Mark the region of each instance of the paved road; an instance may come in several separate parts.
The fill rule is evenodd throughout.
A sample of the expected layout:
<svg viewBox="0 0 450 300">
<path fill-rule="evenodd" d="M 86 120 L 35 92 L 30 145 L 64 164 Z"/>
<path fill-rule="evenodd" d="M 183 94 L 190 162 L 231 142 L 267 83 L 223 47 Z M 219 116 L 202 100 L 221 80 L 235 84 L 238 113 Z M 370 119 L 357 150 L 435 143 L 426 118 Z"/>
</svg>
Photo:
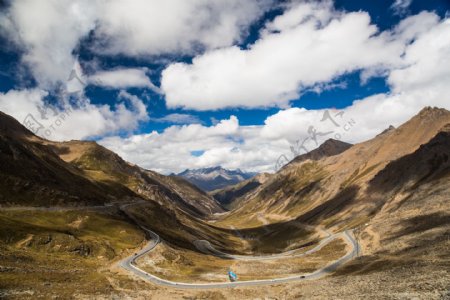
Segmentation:
<svg viewBox="0 0 450 300">
<path fill-rule="evenodd" d="M 353 230 L 350 230 L 339 233 L 325 239 L 326 241 L 319 244 L 320 248 L 314 251 L 317 251 L 326 244 L 337 238 L 342 237 L 351 245 L 351 250 L 345 255 L 327 266 L 312 273 L 287 277 L 282 278 L 258 280 L 230 282 L 210 283 L 191 283 L 177 282 L 166 280 L 146 272 L 136 266 L 136 260 L 154 249 L 160 240 L 159 236 L 155 233 L 148 229 L 142 228 L 147 232 L 148 232 L 152 239 L 145 247 L 136 254 L 126 258 L 118 263 L 121 267 L 146 280 L 159 285 L 178 288 L 189 289 L 229 288 L 241 286 L 249 286 L 268 285 L 296 281 L 317 279 L 325 276 L 335 271 L 340 266 L 349 261 L 357 255 L 356 249 L 358 245 L 353 236 Z"/>
<path fill-rule="evenodd" d="M 222 252 L 214 248 L 208 241 L 204 240 L 199 240 L 193 242 L 196 248 L 206 254 L 211 254 L 218 257 L 226 259 L 245 260 L 249 261 L 270 260 L 282 258 L 295 258 L 300 257 L 311 254 L 320 250 L 327 244 L 333 240 L 340 237 L 340 233 L 336 234 L 332 234 L 327 232 L 328 236 L 322 240 L 318 245 L 311 249 L 301 253 L 294 253 L 300 251 L 297 249 L 291 250 L 281 253 L 277 254 L 263 255 L 256 256 L 242 255 L 235 255 Z"/>
<path fill-rule="evenodd" d="M 296 281 L 317 279 L 327 275 L 333 272 L 340 266 L 357 256 L 357 250 L 359 246 L 353 235 L 353 230 L 350 230 L 328 236 L 324 239 L 315 247 L 303 253 L 290 255 L 294 250 L 279 254 L 263 256 L 252 256 L 232 255 L 215 250 L 208 241 L 200 240 L 195 242 L 196 246 L 204 250 L 220 257 L 243 260 L 266 260 L 279 258 L 296 257 L 302 256 L 316 252 L 333 240 L 341 237 L 347 240 L 351 246 L 351 250 L 345 255 L 329 265 L 312 273 L 281 278 L 260 280 L 230 282 L 210 283 L 191 283 L 175 282 L 163 279 L 148 273 L 136 266 L 136 260 L 154 249 L 160 241 L 159 235 L 144 227 L 140 227 L 148 233 L 151 239 L 149 243 L 142 249 L 134 255 L 128 257 L 119 262 L 120 266 L 145 280 L 151 281 L 156 284 L 171 287 L 190 289 L 233 288 L 231 287 L 266 285 Z M 73 207 L 0 207 L 0 211 L 30 210 L 47 211 L 86 210 L 102 210 L 116 205 L 113 204 L 103 206 Z M 141 202 L 130 202 L 118 207 L 131 218 L 133 217 L 124 210 L 128 205 L 134 205 Z"/>
</svg>

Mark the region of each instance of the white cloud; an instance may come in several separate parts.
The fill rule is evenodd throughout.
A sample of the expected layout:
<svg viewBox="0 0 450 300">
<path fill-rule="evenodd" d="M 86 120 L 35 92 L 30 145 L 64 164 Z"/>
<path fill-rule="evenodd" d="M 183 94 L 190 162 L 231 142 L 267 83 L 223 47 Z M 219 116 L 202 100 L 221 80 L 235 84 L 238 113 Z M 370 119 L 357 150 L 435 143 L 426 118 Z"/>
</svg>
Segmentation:
<svg viewBox="0 0 450 300">
<path fill-rule="evenodd" d="M 322 120 L 326 110 L 308 110 L 300 108 L 288 108 L 268 117 L 263 126 L 239 126 L 237 119 L 223 120 L 217 125 L 208 127 L 200 125 L 174 126 L 161 133 L 153 133 L 146 135 L 137 135 L 124 139 L 113 137 L 102 140 L 102 144 L 119 153 L 128 160 L 164 173 L 178 172 L 186 168 L 195 168 L 219 165 L 232 169 L 237 168 L 255 171 L 272 171 L 280 155 L 284 154 L 289 158 L 293 157 L 289 146 L 293 146 L 302 153 L 299 146 L 304 139 L 309 138 L 305 144 L 306 150 L 311 150 L 328 138 L 336 138 L 338 133 L 343 141 L 355 143 L 372 138 L 390 125 L 398 126 L 420 111 L 425 106 L 436 106 L 450 109 L 450 37 L 450 23 L 446 19 L 440 20 L 434 14 L 424 13 L 404 21 L 396 30 L 395 36 L 408 42 L 398 68 L 394 67 L 386 72 L 391 89 L 390 93 L 374 95 L 354 102 L 352 106 L 344 109 L 342 115 L 337 115 L 339 111 L 329 110 L 330 116 L 341 126 L 337 127 L 330 119 Z M 195 158 L 190 152 L 196 150 L 206 151 L 200 156 Z M 317 145 L 310 137 L 314 132 L 317 136 Z M 224 126 L 228 130 L 219 130 L 218 126 Z M 352 124 L 345 128 L 343 124 Z M 300 144 L 294 144 L 298 140 Z"/>
<path fill-rule="evenodd" d="M 44 1 L 19 0 L 11 2 L 9 9 L 0 13 L 0 23 L 10 39 L 25 51 L 21 59 L 32 71 L 34 77 L 42 88 L 50 88 L 57 82 L 62 82 L 66 80 L 76 59 L 72 54 L 82 37 L 95 28 L 95 1 L 85 0 L 74 1 L 68 0 L 50 0 Z"/>
<path fill-rule="evenodd" d="M 30 90 L 11 90 L 6 93 L 0 93 L 0 110 L 14 117 L 20 122 L 24 122 L 27 117 L 31 116 L 43 126 L 36 133 L 40 136 L 50 140 L 84 139 L 89 137 L 110 134 L 122 130 L 126 130 L 130 131 L 137 128 L 139 122 L 148 120 L 148 117 L 145 106 L 141 100 L 136 97 L 125 92 L 121 92 L 119 98 L 126 101 L 119 102 L 114 108 L 107 105 L 103 105 L 97 106 L 90 104 L 89 99 L 80 99 L 77 106 L 71 105 L 67 105 L 63 107 L 55 106 L 50 105 L 43 100 L 48 93 L 39 89 L 34 89 Z M 37 129 L 40 126 L 34 126 L 33 129 Z"/>
<path fill-rule="evenodd" d="M 145 121 L 149 120 L 146 106 L 141 99 L 140 99 L 135 95 L 133 95 L 123 90 L 121 90 L 118 96 L 119 99 L 123 99 L 128 101 L 130 105 L 130 109 L 127 108 L 124 102 L 116 104 L 116 114 L 120 117 L 118 118 L 119 122 L 118 127 L 123 128 L 133 129 L 137 128 L 139 121 Z"/>
<path fill-rule="evenodd" d="M 191 52 L 200 46 L 211 50 L 195 58 L 192 64 L 173 64 L 163 72 L 162 85 L 169 107 L 178 106 L 202 110 L 236 106 L 287 106 L 282 110 L 271 116 L 260 126 L 242 126 L 236 117 L 215 122 L 213 126 L 191 124 L 195 117 L 185 114 L 172 114 L 154 121 L 190 124 L 170 127 L 161 133 L 154 132 L 122 138 L 117 136 L 103 138 L 100 142 L 130 161 L 151 169 L 167 173 L 180 171 L 184 169 L 220 165 L 231 169 L 238 168 L 257 171 L 272 170 L 280 154 L 291 155 L 289 147 L 296 141 L 305 139 L 315 130 L 316 134 L 335 131 L 327 135 L 318 135 L 318 144 L 328 137 L 335 137 L 338 128 L 329 121 L 321 122 L 324 111 L 287 108 L 289 100 L 295 98 L 306 89 L 326 89 L 331 80 L 347 72 L 363 69 L 362 80 L 379 73 L 386 76 L 392 92 L 372 96 L 355 102 L 340 115 L 336 116 L 337 111 L 329 111 L 338 122 L 354 121 L 354 126 L 341 138 L 345 141 L 358 142 L 372 137 L 391 124 L 397 126 L 427 105 L 450 108 L 450 23 L 431 13 L 424 13 L 405 19 L 393 31 L 379 33 L 365 12 L 349 13 L 335 11 L 329 2 L 292 2 L 284 14 L 265 26 L 258 41 L 246 50 L 231 45 L 240 38 L 247 25 L 262 12 L 263 6 L 253 1 L 158 1 L 158 10 L 154 1 L 127 3 L 127 10 L 117 1 L 45 1 L 15 0 L 8 11 L 1 13 L 0 24 L 25 52 L 23 59 L 31 68 L 41 87 L 50 87 L 57 81 L 66 81 L 76 59 L 72 54 L 81 39 L 94 29 L 106 48 L 96 49 L 103 53 L 134 55 L 148 55 L 173 52 Z M 79 139 L 135 129 L 141 121 L 149 120 L 145 105 L 137 96 L 121 90 L 116 105 L 94 105 L 80 92 L 74 105 L 53 107 L 43 101 L 48 92 L 40 89 L 0 92 L 0 109 L 22 121 L 31 113 L 47 130 L 53 126 L 48 137 L 43 129 L 38 133 L 52 140 Z M 135 86 L 152 87 L 144 68 L 122 69 L 98 72 L 90 79 L 107 87 L 124 88 Z M 202 156 L 194 157 L 190 151 L 204 150 Z M 56 121 L 65 112 L 68 116 L 57 126 Z M 306 146 L 310 151 L 316 144 L 310 140 Z"/>
<path fill-rule="evenodd" d="M 259 17 L 268 6 L 271 0 L 230 0 L 226 1 L 220 0 L 167 0 L 163 1 L 153 0 L 140 0 L 130 1 L 112 0 L 107 2 L 98 10 L 99 25 L 96 35 L 101 42 L 97 47 L 100 51 L 112 54 L 122 53 L 128 55 L 152 55 L 164 53 L 191 53 L 199 46 L 207 49 L 228 46 L 241 39 L 243 33 L 249 25 Z"/>
<path fill-rule="evenodd" d="M 210 51 L 194 58 L 192 64 L 176 63 L 169 66 L 163 71 L 161 87 L 166 95 L 166 99 L 168 107 L 182 107 L 201 110 L 219 109 L 226 107 L 247 107 L 286 106 L 289 100 L 296 99 L 303 90 L 318 84 L 329 82 L 338 76 L 355 70 L 376 67 L 385 69 L 399 64 L 405 46 L 403 40 L 393 38 L 390 32 L 378 33 L 376 26 L 370 24 L 370 17 L 366 12 L 348 13 L 334 11 L 331 1 L 324 2 L 298 2 L 262 30 L 261 38 L 247 50 L 235 46 Z"/>
<path fill-rule="evenodd" d="M 191 155 L 191 151 L 195 151 L 201 149 L 207 150 L 199 159 L 203 159 L 209 155 L 208 151 L 217 151 L 227 149 L 234 147 L 234 143 L 233 139 L 239 134 L 239 125 L 237 117 L 231 116 L 229 119 L 220 121 L 217 125 L 208 127 L 199 124 L 195 124 L 169 127 L 162 133 L 153 132 L 148 134 L 137 135 L 127 138 L 111 137 L 103 139 L 100 143 L 118 153 L 128 160 L 143 166 L 149 167 L 151 165 L 152 169 L 169 173 L 172 171 L 181 171 L 182 165 L 194 165 L 203 166 L 205 162 L 196 162 L 197 159 Z M 226 157 L 215 157 L 207 159 L 209 163 L 217 163 Z"/>
<path fill-rule="evenodd" d="M 218 0 L 167 0 L 163 1 L 153 0 L 136 0 L 132 1 L 112 0 L 47 0 L 43 1 L 23 0 L 14 0 L 9 7 L 0 13 L 1 31 L 25 52 L 21 59 L 31 70 L 34 77 L 42 88 L 51 88 L 58 82 L 64 82 L 69 74 L 76 59 L 73 55 L 82 39 L 93 33 L 94 41 L 92 50 L 97 53 L 134 55 L 154 55 L 180 53 L 194 53 L 200 48 L 212 49 L 218 47 L 228 46 L 241 39 L 249 25 L 264 12 L 271 0 L 226 1 Z M 114 74 L 108 74 L 110 79 Z"/>
<path fill-rule="evenodd" d="M 417 91 L 434 88 L 438 90 L 449 86 L 450 78 L 450 24 L 444 20 L 440 21 L 435 17 L 433 22 L 418 22 L 422 29 L 421 33 L 412 44 L 408 47 L 404 57 L 404 64 L 408 66 L 407 68 L 393 69 L 388 78 L 388 81 L 394 92 L 411 91 Z M 440 96 L 445 100 L 445 94 Z M 429 19 L 431 19 L 431 14 L 429 14 Z M 404 22 L 409 25 L 409 22 Z"/>
<path fill-rule="evenodd" d="M 89 77 L 88 82 L 94 85 L 110 88 L 128 88 L 132 87 L 147 88 L 159 93 L 160 91 L 150 80 L 146 74 L 149 70 L 146 68 L 122 68 L 118 69 L 104 71 L 99 71 Z"/>
</svg>

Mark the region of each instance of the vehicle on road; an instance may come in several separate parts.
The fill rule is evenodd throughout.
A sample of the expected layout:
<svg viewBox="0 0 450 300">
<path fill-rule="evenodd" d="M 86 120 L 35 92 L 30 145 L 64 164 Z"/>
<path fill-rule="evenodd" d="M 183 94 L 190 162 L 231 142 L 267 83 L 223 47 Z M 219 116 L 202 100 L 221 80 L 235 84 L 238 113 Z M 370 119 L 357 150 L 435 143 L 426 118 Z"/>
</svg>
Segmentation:
<svg viewBox="0 0 450 300">
<path fill-rule="evenodd" d="M 345 231 L 331 235 L 320 242 L 312 251 L 310 250 L 304 253 L 310 254 L 319 250 L 330 242 L 338 238 L 343 238 L 352 248 L 347 254 L 336 260 L 332 263 L 325 267 L 307 275 L 303 275 L 296 277 L 289 277 L 270 279 L 258 280 L 238 281 L 238 276 L 229 267 L 228 274 L 230 282 L 212 283 L 186 283 L 169 281 L 148 273 L 140 269 L 135 264 L 136 257 L 131 256 L 121 261 L 120 266 L 127 270 L 144 279 L 160 285 L 169 286 L 180 288 L 199 289 L 203 289 L 208 287 L 215 288 L 221 288 L 241 286 L 250 286 L 272 284 L 275 282 L 282 283 L 289 282 L 294 280 L 309 279 L 318 279 L 325 276 L 334 271 L 340 266 L 352 259 L 355 255 L 356 248 L 359 246 L 353 235 L 353 230 L 345 230 Z M 143 255 L 151 251 L 159 244 L 160 240 L 159 235 L 144 227 L 141 228 L 152 236 L 152 239 L 145 248 L 134 254 Z"/>
<path fill-rule="evenodd" d="M 237 281 L 238 278 L 236 274 L 230 269 L 228 270 L 228 274 L 230 282 L 234 282 Z"/>
</svg>

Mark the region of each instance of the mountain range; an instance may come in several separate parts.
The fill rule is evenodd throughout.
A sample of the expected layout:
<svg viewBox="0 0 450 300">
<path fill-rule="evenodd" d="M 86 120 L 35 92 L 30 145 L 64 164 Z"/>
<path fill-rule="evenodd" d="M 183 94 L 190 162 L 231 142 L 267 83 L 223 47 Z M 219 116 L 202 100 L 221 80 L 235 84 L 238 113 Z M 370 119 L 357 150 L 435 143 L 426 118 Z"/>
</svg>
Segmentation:
<svg viewBox="0 0 450 300">
<path fill-rule="evenodd" d="M 183 292 L 183 297 L 220 299 L 276 296 L 282 291 L 287 299 L 319 295 L 323 298 L 331 298 L 337 293 L 347 298 L 359 298 L 365 295 L 383 295 L 391 299 L 411 290 L 411 282 L 418 288 L 413 297 L 430 298 L 446 297 L 448 282 L 450 218 L 450 112 L 444 109 L 427 107 L 398 128 L 390 127 L 370 140 L 352 145 L 336 140 L 329 140 L 311 152 L 297 157 L 274 174 L 247 174 L 238 170 L 229 172 L 221 167 L 197 170 L 188 170 L 177 175 L 165 176 L 126 162 L 116 154 L 94 142 L 81 141 L 53 142 L 36 136 L 10 116 L 0 112 L 0 296 L 21 299 L 28 292 L 45 297 L 112 298 L 116 296 L 181 298 L 178 290 L 138 280 L 116 265 L 118 260 L 138 252 L 152 236 L 146 236 L 147 229 L 159 235 L 161 242 L 145 257 L 136 261 L 136 265 L 159 277 L 184 282 L 193 280 L 201 283 L 224 280 L 224 270 L 231 268 L 244 280 L 291 276 L 302 272 L 309 273 L 332 262 L 350 246 L 343 241 L 332 242 L 308 259 L 299 261 L 287 257 L 259 263 L 212 255 L 217 252 L 203 253 L 198 241 L 207 241 L 209 246 L 222 253 L 257 256 L 307 251 L 318 245 L 330 235 L 351 231 L 357 242 L 356 256 L 327 278 L 279 284 L 266 289 L 247 287 L 200 292 L 195 290 Z M 212 181 L 224 187 L 207 194 L 200 184 Z"/>
<path fill-rule="evenodd" d="M 205 168 L 190 170 L 188 169 L 176 175 L 182 177 L 193 184 L 205 191 L 211 191 L 221 189 L 231 185 L 233 185 L 248 179 L 256 175 L 256 173 L 248 172 L 244 172 L 239 169 L 235 170 L 228 170 L 220 166 L 216 167 Z"/>
<path fill-rule="evenodd" d="M 326 219 L 330 226 L 334 222 L 343 223 L 356 210 L 361 218 L 367 218 L 371 215 L 377 213 L 388 199 L 384 197 L 376 197 L 371 191 L 373 179 L 381 174 L 390 163 L 416 151 L 420 146 L 428 143 L 440 132 L 444 131 L 450 119 L 450 114 L 447 110 L 434 108 L 425 108 L 416 116 L 398 128 L 389 130 L 368 141 L 351 146 L 347 145 L 341 148 L 342 152 L 337 151 L 332 155 L 320 155 L 320 159 L 315 159 L 316 155 L 312 152 L 296 158 L 274 175 L 242 202 L 237 209 L 226 216 L 238 215 L 241 219 L 243 214 L 250 217 L 257 212 L 264 212 L 289 218 L 294 216 L 298 217 L 298 213 L 316 207 L 317 212 L 311 215 L 312 219 L 307 218 L 310 214 L 304 214 L 304 219 L 313 222 L 320 222 Z M 406 175 L 399 172 L 397 177 L 402 178 Z M 428 163 L 420 160 L 415 163 Z"/>
<path fill-rule="evenodd" d="M 239 202 L 245 198 L 250 196 L 252 191 L 253 191 L 262 184 L 266 182 L 272 175 L 268 173 L 263 173 L 250 178 L 237 184 L 229 186 L 225 188 L 216 190 L 211 192 L 211 195 L 226 208 L 231 208 L 239 206 Z M 308 160 L 319 160 L 319 159 L 335 155 L 343 152 L 351 147 L 351 144 L 337 140 L 332 139 L 328 139 L 316 149 L 304 154 L 296 156 L 293 160 L 284 166 L 285 168 L 290 164 L 297 163 Z"/>
</svg>

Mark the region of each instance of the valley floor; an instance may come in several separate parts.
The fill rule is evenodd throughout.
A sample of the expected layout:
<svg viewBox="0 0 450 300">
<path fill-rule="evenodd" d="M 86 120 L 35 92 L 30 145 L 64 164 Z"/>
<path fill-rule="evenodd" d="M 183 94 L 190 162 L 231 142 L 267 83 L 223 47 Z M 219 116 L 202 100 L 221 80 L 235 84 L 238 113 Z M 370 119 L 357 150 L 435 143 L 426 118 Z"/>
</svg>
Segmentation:
<svg viewBox="0 0 450 300">
<path fill-rule="evenodd" d="M 119 258 L 132 254 L 136 245 L 144 245 L 143 234 L 132 227 L 127 228 L 121 220 L 109 214 L 101 214 L 94 212 L 21 212 L 12 211 L 0 213 L 2 238 L 9 243 L 1 245 L 0 267 L 0 298 L 5 299 L 191 299 L 407 299 L 450 299 L 450 259 L 448 255 L 450 247 L 449 230 L 444 228 L 418 233 L 412 232 L 405 238 L 395 240 L 395 231 L 384 237 L 374 234 L 374 227 L 381 227 L 390 225 L 375 223 L 358 232 L 358 238 L 364 246 L 366 253 L 347 264 L 332 275 L 318 280 L 253 287 L 238 287 L 222 289 L 189 290 L 163 287 L 143 281 L 117 266 Z M 145 258 L 143 264 L 150 270 L 161 267 L 174 271 L 172 276 L 178 271 L 188 272 L 187 266 L 193 265 L 189 274 L 195 279 L 220 264 L 200 254 L 170 248 L 162 244 L 157 247 L 158 251 Z M 255 267 L 253 263 L 233 266 L 253 276 L 259 271 L 260 276 L 269 271 L 269 265 Z M 300 262 L 291 261 L 277 272 L 287 271 L 286 267 L 295 271 L 303 267 L 293 265 Z M 324 248 L 325 255 L 331 259 L 337 255 Z M 374 244 L 382 250 L 373 254 L 370 249 Z M 105 242 L 96 243 L 95 235 L 101 235 Z M 17 230 L 13 236 L 8 229 L 13 227 Z M 421 247 L 415 247 L 417 241 L 421 241 Z M 303 268 L 311 263 L 304 261 Z M 229 263 L 224 263 L 223 269 L 227 268 Z M 443 221 L 435 218 L 437 223 Z M 66 224 L 65 219 L 72 220 Z M 128 239 L 122 238 L 125 233 Z"/>
<path fill-rule="evenodd" d="M 390 268 L 389 270 L 364 272 L 360 274 L 349 274 L 339 273 L 329 277 L 314 281 L 284 284 L 280 284 L 269 286 L 208 290 L 198 291 L 170 289 L 139 281 L 127 281 L 127 275 L 121 275 L 119 270 L 110 280 L 115 291 L 110 294 L 99 296 L 99 299 L 110 299 L 115 296 L 119 299 L 242 299 L 275 299 L 279 300 L 290 299 L 403 299 L 450 299 L 450 290 L 448 266 L 423 264 L 417 262 L 409 263 Z M 366 263 L 364 257 L 350 266 L 357 266 L 361 263 Z M 89 295 L 78 294 L 76 298 L 83 299 Z"/>
</svg>

